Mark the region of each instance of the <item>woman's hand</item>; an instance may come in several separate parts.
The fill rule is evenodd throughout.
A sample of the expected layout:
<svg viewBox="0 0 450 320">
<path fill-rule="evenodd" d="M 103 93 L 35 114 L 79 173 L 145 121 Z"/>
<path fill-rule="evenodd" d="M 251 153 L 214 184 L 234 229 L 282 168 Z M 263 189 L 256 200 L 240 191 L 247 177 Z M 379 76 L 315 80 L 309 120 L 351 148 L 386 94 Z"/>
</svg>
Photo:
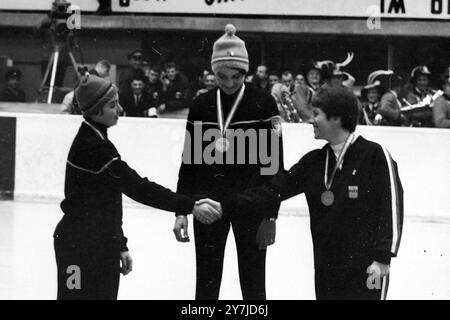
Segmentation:
<svg viewBox="0 0 450 320">
<path fill-rule="evenodd" d="M 120 253 L 121 265 L 121 272 L 124 276 L 125 275 L 129 274 L 132 270 L 133 261 L 129 252 L 127 251 L 125 251 Z"/>
</svg>

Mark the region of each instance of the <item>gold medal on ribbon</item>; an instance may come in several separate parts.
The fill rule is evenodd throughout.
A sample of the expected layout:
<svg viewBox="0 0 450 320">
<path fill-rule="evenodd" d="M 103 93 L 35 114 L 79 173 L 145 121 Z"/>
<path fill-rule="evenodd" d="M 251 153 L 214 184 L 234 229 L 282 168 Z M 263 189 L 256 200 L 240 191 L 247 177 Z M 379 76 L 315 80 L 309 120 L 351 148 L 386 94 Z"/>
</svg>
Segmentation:
<svg viewBox="0 0 450 320">
<path fill-rule="evenodd" d="M 224 137 L 220 137 L 220 138 L 216 140 L 215 145 L 215 149 L 219 152 L 223 153 L 227 151 L 228 151 L 229 147 L 230 147 L 230 143 L 228 139 Z"/>
<path fill-rule="evenodd" d="M 324 182 L 326 190 L 321 194 L 321 202 L 323 205 L 328 207 L 333 205 L 335 201 L 334 193 L 330 190 L 337 170 L 341 165 L 344 159 L 344 157 L 349 147 L 354 141 L 356 137 L 352 132 L 347 138 L 343 147 L 339 155 L 332 172 L 330 179 L 328 179 L 328 175 L 329 153 L 329 149 L 327 149 L 326 159 L 325 164 L 324 178 Z"/>
<path fill-rule="evenodd" d="M 217 90 L 217 117 L 220 130 L 222 136 L 215 141 L 215 149 L 219 152 L 227 152 L 230 146 L 230 142 L 225 136 L 226 132 L 237 109 L 242 100 L 244 94 L 245 88 L 245 84 L 243 84 L 235 101 L 234 102 L 225 122 L 225 124 L 223 120 L 223 112 L 221 98 L 221 92 L 219 88 Z"/>
<path fill-rule="evenodd" d="M 330 206 L 333 205 L 335 199 L 334 194 L 331 190 L 325 190 L 321 195 L 321 200 L 322 204 L 326 206 Z"/>
</svg>

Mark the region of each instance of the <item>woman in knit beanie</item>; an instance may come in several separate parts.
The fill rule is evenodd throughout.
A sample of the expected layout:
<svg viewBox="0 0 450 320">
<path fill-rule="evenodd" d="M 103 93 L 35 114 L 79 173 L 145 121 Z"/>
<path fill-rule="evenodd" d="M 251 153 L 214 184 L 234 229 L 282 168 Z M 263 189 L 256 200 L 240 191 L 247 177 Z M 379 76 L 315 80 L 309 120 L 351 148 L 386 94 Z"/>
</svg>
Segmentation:
<svg viewBox="0 0 450 320">
<path fill-rule="evenodd" d="M 110 80 L 93 75 L 87 74 L 80 81 L 79 85 L 75 91 L 75 95 L 79 104 L 80 109 L 84 117 L 87 118 L 96 115 L 102 111 L 104 105 L 112 101 L 117 102 L 118 94 L 118 89 Z M 120 114 L 123 110 L 119 104 L 117 103 L 117 112 Z"/>
<path fill-rule="evenodd" d="M 218 88 L 202 94 L 195 98 L 188 115 L 186 141 L 192 137 L 197 137 L 199 132 L 215 133 L 211 146 L 205 146 L 203 140 L 185 144 L 184 155 L 203 155 L 214 150 L 215 160 L 221 157 L 223 161 L 212 163 L 203 158 L 201 164 L 183 161 L 179 173 L 178 192 L 198 198 L 208 197 L 222 203 L 223 219 L 207 226 L 194 219 L 197 276 L 196 283 L 196 299 L 218 299 L 222 274 L 224 251 L 229 230 L 232 224 L 238 253 L 239 273 L 243 299 L 256 300 L 266 299 L 265 284 L 265 267 L 266 247 L 275 242 L 275 221 L 279 208 L 266 208 L 265 212 L 254 212 L 250 209 L 243 211 L 235 207 L 230 195 L 267 181 L 282 168 L 282 148 L 280 119 L 275 101 L 269 94 L 252 86 L 245 87 L 244 80 L 249 68 L 249 60 L 245 42 L 236 35 L 236 28 L 232 25 L 226 25 L 225 34 L 214 43 L 211 61 L 211 66 L 217 80 Z M 258 135 L 259 145 L 271 148 L 272 162 L 275 169 L 269 174 L 265 175 L 261 173 L 265 164 L 259 159 L 254 163 L 250 163 L 250 157 L 258 152 L 252 149 L 255 145 L 246 144 L 243 148 L 233 148 L 235 139 L 229 136 L 230 132 Z M 180 232 L 188 229 L 188 221 L 184 212 L 180 212 L 175 222 L 174 230 Z M 224 159 L 247 159 L 245 164 L 238 164 Z M 276 144 L 272 145 L 270 139 L 274 133 Z M 196 150 L 195 145 L 201 145 L 204 150 Z M 259 136 L 261 132 L 267 133 L 264 137 Z"/>
<path fill-rule="evenodd" d="M 108 300 L 117 298 L 120 273 L 125 275 L 132 271 L 132 260 L 127 247 L 127 240 L 122 229 L 122 193 L 134 200 L 146 205 L 168 211 L 181 211 L 193 214 L 204 223 L 212 223 L 221 217 L 220 205 L 212 201 L 208 201 L 197 204 L 192 198 L 174 193 L 170 190 L 141 177 L 122 160 L 118 151 L 108 138 L 107 129 L 117 123 L 122 109 L 118 101 L 117 88 L 108 80 L 92 75 L 85 75 L 75 93 L 84 117 L 84 120 L 71 146 L 67 160 L 65 182 L 65 198 L 60 205 L 64 215 L 54 231 L 54 242 L 58 273 L 58 299 Z"/>
</svg>

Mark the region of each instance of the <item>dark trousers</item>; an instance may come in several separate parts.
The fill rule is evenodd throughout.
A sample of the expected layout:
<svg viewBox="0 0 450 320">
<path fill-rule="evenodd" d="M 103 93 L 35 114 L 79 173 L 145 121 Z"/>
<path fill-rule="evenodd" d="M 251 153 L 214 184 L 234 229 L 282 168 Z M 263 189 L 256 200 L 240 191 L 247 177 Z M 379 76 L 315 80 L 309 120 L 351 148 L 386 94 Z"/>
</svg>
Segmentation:
<svg viewBox="0 0 450 320">
<path fill-rule="evenodd" d="M 389 276 L 386 277 L 377 281 L 370 281 L 368 286 L 368 279 L 369 275 L 366 273 L 367 265 L 363 268 L 334 269 L 322 268 L 315 268 L 315 282 L 316 300 L 385 300 L 389 281 Z"/>
<path fill-rule="evenodd" d="M 220 286 L 222 277 L 224 253 L 227 237 L 231 224 L 235 238 L 238 258 L 239 275 L 242 294 L 244 300 L 266 300 L 265 279 L 265 266 L 266 250 L 259 250 L 256 244 L 256 233 L 262 219 L 244 218 L 240 217 L 231 221 L 226 219 L 222 219 L 210 225 L 205 225 L 194 219 L 194 225 L 196 252 L 196 300 L 217 300 L 219 296 Z"/>
<path fill-rule="evenodd" d="M 119 286 L 120 272 L 120 253 L 115 245 L 103 244 L 103 242 L 87 244 L 56 238 L 54 244 L 57 266 L 58 289 L 57 300 L 116 300 Z"/>
</svg>

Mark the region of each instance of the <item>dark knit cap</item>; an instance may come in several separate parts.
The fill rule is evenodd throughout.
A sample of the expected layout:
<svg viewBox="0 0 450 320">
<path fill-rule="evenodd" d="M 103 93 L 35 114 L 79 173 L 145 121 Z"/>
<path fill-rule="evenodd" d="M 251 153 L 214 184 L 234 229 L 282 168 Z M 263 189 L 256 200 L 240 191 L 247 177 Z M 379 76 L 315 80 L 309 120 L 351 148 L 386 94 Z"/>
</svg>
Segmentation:
<svg viewBox="0 0 450 320">
<path fill-rule="evenodd" d="M 109 80 L 94 75 L 86 74 L 80 81 L 79 85 L 75 91 L 75 95 L 83 115 L 89 115 L 89 113 L 99 107 L 103 106 L 112 99 L 116 95 L 118 91 L 116 87 Z"/>
</svg>

